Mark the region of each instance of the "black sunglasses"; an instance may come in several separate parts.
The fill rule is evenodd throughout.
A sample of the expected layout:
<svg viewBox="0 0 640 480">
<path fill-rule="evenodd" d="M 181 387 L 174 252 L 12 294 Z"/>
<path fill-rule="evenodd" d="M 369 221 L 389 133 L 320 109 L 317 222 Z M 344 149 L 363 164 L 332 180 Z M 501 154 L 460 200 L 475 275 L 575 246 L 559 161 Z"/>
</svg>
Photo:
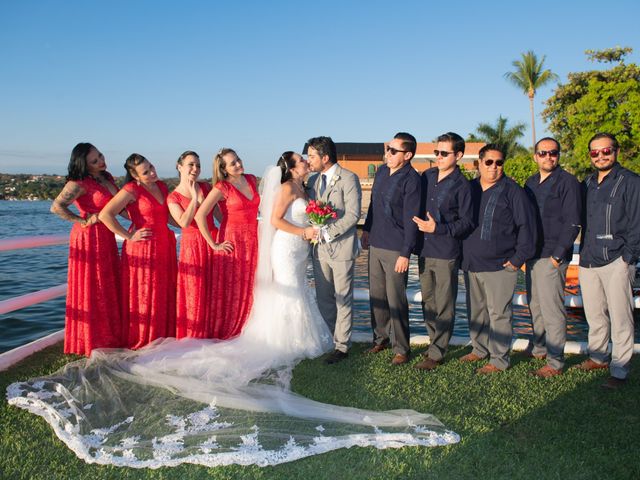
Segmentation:
<svg viewBox="0 0 640 480">
<path fill-rule="evenodd" d="M 441 150 L 433 150 L 434 156 L 438 157 L 439 156 L 446 157 L 450 155 L 456 153 L 454 152 L 449 152 Z"/>
<path fill-rule="evenodd" d="M 483 161 L 483 162 L 485 166 L 490 166 L 494 164 L 494 161 L 497 167 L 502 167 L 504 164 L 504 160 L 497 160 L 490 159 Z"/>
<path fill-rule="evenodd" d="M 555 158 L 559 156 L 560 152 L 559 150 L 555 149 L 551 150 L 542 150 L 536 151 L 536 155 L 540 157 L 544 157 L 548 155 L 549 156 Z"/>
<path fill-rule="evenodd" d="M 386 151 L 390 153 L 391 155 L 395 155 L 400 152 L 405 153 L 407 153 L 407 151 L 403 150 L 401 150 L 388 146 L 386 147 Z"/>
</svg>

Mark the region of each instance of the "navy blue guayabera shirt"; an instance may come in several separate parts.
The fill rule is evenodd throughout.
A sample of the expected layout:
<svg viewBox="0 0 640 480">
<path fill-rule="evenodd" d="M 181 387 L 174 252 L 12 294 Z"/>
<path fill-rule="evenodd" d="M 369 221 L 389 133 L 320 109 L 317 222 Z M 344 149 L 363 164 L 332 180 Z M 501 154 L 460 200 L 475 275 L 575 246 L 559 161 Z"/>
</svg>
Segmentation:
<svg viewBox="0 0 640 480">
<path fill-rule="evenodd" d="M 427 211 L 436 222 L 436 230 L 432 233 L 426 233 L 418 232 L 419 238 L 418 246 L 420 256 L 425 257 L 449 260 L 458 259 L 461 253 L 461 240 L 474 229 L 472 199 L 470 184 L 456 165 L 456 169 L 438 183 L 438 168 L 434 167 L 424 171 L 422 175 L 423 195 L 425 199 L 424 207 L 420 212 L 421 218 L 425 219 Z"/>
<path fill-rule="evenodd" d="M 580 230 L 582 206 L 582 198 L 580 182 L 574 176 L 558 166 L 540 183 L 540 173 L 533 174 L 526 182 L 525 189 L 535 207 L 538 232 L 538 239 L 534 258 L 558 257 L 567 261 L 571 260 L 573 252 L 573 244 Z"/>
<path fill-rule="evenodd" d="M 380 166 L 376 173 L 372 190 L 370 203 L 363 229 L 369 233 L 369 242 L 373 247 L 394 251 L 398 251 L 401 256 L 409 257 L 415 245 L 417 230 L 417 226 L 412 218 L 418 214 L 421 193 L 420 176 L 412 167 L 411 162 L 407 164 L 392 174 L 386 165 Z"/>
<path fill-rule="evenodd" d="M 510 178 L 503 176 L 497 183 L 483 192 L 479 178 L 470 181 L 471 187 L 476 228 L 463 242 L 463 254 L 462 269 L 474 272 L 490 272 L 504 269 L 503 264 L 509 261 L 518 268 L 534 255 L 537 236 L 534 208 L 523 188 Z"/>
<path fill-rule="evenodd" d="M 640 256 L 640 177 L 629 170 L 616 163 L 608 175 L 598 184 L 597 172 L 587 177 L 583 183 L 585 205 L 583 215 L 583 226 L 580 253 L 580 267 L 599 267 L 609 264 L 621 256 L 626 263 L 635 264 Z"/>
</svg>

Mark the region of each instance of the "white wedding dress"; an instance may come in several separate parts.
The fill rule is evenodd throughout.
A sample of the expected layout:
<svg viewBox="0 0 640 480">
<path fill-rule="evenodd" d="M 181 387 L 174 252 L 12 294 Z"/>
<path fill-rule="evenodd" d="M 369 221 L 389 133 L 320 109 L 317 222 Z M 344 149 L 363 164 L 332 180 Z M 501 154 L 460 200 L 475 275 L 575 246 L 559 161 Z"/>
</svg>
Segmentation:
<svg viewBox="0 0 640 480">
<path fill-rule="evenodd" d="M 301 359 L 316 357 L 332 348 L 331 334 L 322 318 L 306 280 L 305 272 L 310 246 L 297 236 L 275 230 L 264 220 L 260 226 L 259 260 L 252 312 L 242 335 L 230 340 L 161 339 L 140 350 L 96 350 L 89 359 L 73 362 L 51 376 L 11 384 L 6 391 L 9 403 L 41 416 L 50 424 L 59 438 L 82 459 L 89 463 L 155 468 L 190 463 L 212 466 L 234 464 L 274 465 L 337 449 L 354 446 L 399 447 L 410 445 L 435 446 L 459 442 L 457 434 L 446 430 L 435 417 L 410 410 L 378 412 L 325 404 L 292 393 L 289 386 L 293 368 Z M 279 170 L 272 166 L 262 179 L 261 216 L 268 220 L 279 183 Z M 290 223 L 306 225 L 304 199 L 297 199 L 290 206 L 285 217 Z"/>
</svg>

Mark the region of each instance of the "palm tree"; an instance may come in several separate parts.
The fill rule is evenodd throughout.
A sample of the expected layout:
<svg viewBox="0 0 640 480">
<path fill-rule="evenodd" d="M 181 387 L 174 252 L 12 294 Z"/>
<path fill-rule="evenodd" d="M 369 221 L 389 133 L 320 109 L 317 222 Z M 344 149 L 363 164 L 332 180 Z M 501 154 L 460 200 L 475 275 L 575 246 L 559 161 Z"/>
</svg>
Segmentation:
<svg viewBox="0 0 640 480">
<path fill-rule="evenodd" d="M 534 107 L 534 98 L 537 89 L 558 78 L 559 77 L 548 69 L 543 70 L 543 66 L 546 56 L 542 56 L 539 62 L 536 55 L 532 50 L 521 54 L 522 59 L 513 61 L 512 64 L 516 71 L 504 73 L 504 77 L 518 87 L 530 98 L 531 122 L 533 141 L 534 146 L 536 141 Z"/>
<path fill-rule="evenodd" d="M 527 126 L 523 123 L 518 123 L 510 128 L 507 127 L 508 119 L 501 116 L 499 116 L 494 126 L 487 123 L 480 123 L 476 129 L 476 133 L 475 137 L 487 143 L 499 144 L 505 150 L 505 158 L 511 158 L 519 151 L 525 149 L 516 141 L 524 135 L 524 130 Z"/>
</svg>

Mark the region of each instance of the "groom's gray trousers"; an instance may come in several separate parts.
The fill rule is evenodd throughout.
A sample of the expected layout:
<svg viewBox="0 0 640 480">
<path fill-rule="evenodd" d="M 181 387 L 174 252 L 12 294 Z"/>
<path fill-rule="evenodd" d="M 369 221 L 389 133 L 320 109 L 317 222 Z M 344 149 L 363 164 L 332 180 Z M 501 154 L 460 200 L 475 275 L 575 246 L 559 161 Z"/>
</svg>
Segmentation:
<svg viewBox="0 0 640 480">
<path fill-rule="evenodd" d="M 335 349 L 345 353 L 349 350 L 352 327 L 353 283 L 355 260 L 340 261 L 327 259 L 318 260 L 317 255 L 313 255 L 313 265 L 318 306 L 321 313 L 330 330 L 334 332 Z"/>
</svg>

